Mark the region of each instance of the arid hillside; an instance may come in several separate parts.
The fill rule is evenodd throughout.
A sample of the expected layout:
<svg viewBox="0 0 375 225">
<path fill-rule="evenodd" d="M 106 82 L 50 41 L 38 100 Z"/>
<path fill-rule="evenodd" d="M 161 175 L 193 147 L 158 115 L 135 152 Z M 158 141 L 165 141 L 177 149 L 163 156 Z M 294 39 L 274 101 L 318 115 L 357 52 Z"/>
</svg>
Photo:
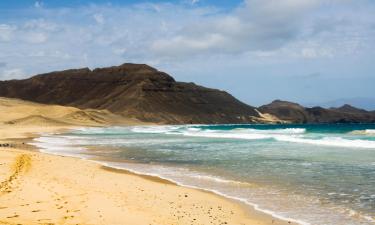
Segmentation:
<svg viewBox="0 0 375 225">
<path fill-rule="evenodd" d="M 249 123 L 257 121 L 260 116 L 254 108 L 241 102 L 226 92 L 197 85 L 193 83 L 176 82 L 170 75 L 143 64 L 125 64 L 118 66 L 91 70 L 87 68 L 54 72 L 46 74 L 37 75 L 25 80 L 13 80 L 0 82 L 0 96 L 15 98 L 48 104 L 55 104 L 76 107 L 82 109 L 92 109 L 107 110 L 112 113 L 126 117 L 148 122 L 165 123 Z"/>
</svg>

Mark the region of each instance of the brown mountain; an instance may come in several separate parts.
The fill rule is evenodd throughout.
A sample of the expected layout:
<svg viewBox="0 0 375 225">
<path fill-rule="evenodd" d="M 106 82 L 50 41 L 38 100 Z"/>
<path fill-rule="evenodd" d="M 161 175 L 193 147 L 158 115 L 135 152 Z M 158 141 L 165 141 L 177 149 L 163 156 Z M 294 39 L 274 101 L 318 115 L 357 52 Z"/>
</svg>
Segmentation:
<svg viewBox="0 0 375 225">
<path fill-rule="evenodd" d="M 69 70 L 37 75 L 28 79 L 20 80 L 0 81 L 0 96 L 27 100 L 41 103 L 73 106 L 83 109 L 106 109 L 113 113 L 128 117 L 150 122 L 169 123 L 246 123 L 257 122 L 261 117 L 255 108 L 241 102 L 226 92 L 197 85 L 193 83 L 176 82 L 170 75 L 143 64 L 124 64 L 119 66 L 91 70 L 87 68 Z"/>
<path fill-rule="evenodd" d="M 375 123 L 375 113 L 353 107 L 354 106 L 347 105 L 337 108 L 333 108 L 327 109 L 319 107 L 306 108 L 298 104 L 286 101 L 276 100 L 269 104 L 259 107 L 259 111 L 262 113 L 267 113 L 273 115 L 282 120 L 287 121 L 294 123 Z"/>
<path fill-rule="evenodd" d="M 348 104 L 344 104 L 343 106 L 336 108 L 333 107 L 329 109 L 334 110 L 339 112 L 354 113 L 367 113 L 367 111 L 366 110 L 357 108 L 352 106 Z"/>
<path fill-rule="evenodd" d="M 309 120 L 309 116 L 306 111 L 304 107 L 296 103 L 288 102 L 286 101 L 276 100 L 271 103 L 270 104 L 259 107 L 259 111 L 263 113 L 267 113 L 275 116 L 282 120 L 287 121 L 291 121 L 297 123 L 305 123 Z"/>
<path fill-rule="evenodd" d="M 226 92 L 197 85 L 193 83 L 177 82 L 170 75 L 143 64 L 126 64 L 118 66 L 91 70 L 87 68 L 68 70 L 37 75 L 28 79 L 18 80 L 0 81 L 0 97 L 17 98 L 47 104 L 54 104 L 72 106 L 83 109 L 104 109 L 127 118 L 132 118 L 147 122 L 167 123 L 171 124 L 190 123 L 261 123 L 274 122 L 313 123 L 348 123 L 375 122 L 375 113 L 347 105 L 337 108 L 326 109 L 321 107 L 306 108 L 296 103 L 278 100 L 257 109 L 241 102 Z"/>
</svg>

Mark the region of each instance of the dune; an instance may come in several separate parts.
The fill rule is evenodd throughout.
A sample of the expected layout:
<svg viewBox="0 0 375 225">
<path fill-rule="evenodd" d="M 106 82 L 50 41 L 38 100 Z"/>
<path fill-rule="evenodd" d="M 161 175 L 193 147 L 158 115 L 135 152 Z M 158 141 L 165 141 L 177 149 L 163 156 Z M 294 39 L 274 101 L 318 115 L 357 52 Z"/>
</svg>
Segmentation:
<svg viewBox="0 0 375 225">
<path fill-rule="evenodd" d="M 113 114 L 106 110 L 86 109 L 82 110 L 74 107 L 61 106 L 36 103 L 17 99 L 0 97 L 0 139 L 21 138 L 33 137 L 43 132 L 60 132 L 74 127 L 89 126 L 107 126 L 115 124 L 120 125 L 126 125 L 145 124 L 133 118 L 128 118 L 118 115 Z"/>
<path fill-rule="evenodd" d="M 36 125 L 36 124 L 40 126 L 66 126 L 70 125 L 70 124 L 60 121 L 56 119 L 52 119 L 47 117 L 36 115 L 30 115 L 32 116 L 27 116 L 23 118 L 13 120 L 9 121 L 6 121 L 5 124 L 18 125 L 26 126 L 29 125 Z"/>
<path fill-rule="evenodd" d="M 83 110 L 73 107 L 43 104 L 11 98 L 4 98 L 0 97 L 0 125 L 31 126 L 35 125 L 40 126 L 102 126 L 114 124 L 140 124 L 138 120 L 132 118 L 128 118 L 118 115 L 113 114 L 106 110 L 86 109 Z"/>
<path fill-rule="evenodd" d="M 0 122 L 5 122 L 25 118 L 31 116 L 42 116 L 40 117 L 55 119 L 60 118 L 68 114 L 79 111 L 79 109 L 73 107 L 69 107 L 54 105 L 48 105 L 42 104 L 21 100 L 9 98 L 0 98 Z"/>
</svg>

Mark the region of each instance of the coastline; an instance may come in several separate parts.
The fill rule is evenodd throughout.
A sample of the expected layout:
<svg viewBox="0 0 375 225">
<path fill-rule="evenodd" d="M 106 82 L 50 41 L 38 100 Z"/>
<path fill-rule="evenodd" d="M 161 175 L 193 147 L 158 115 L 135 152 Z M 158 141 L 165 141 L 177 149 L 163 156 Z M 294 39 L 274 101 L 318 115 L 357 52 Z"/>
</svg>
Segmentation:
<svg viewBox="0 0 375 225">
<path fill-rule="evenodd" d="M 275 218 L 270 215 L 248 207 L 241 203 L 224 197 L 209 191 L 205 191 L 177 185 L 161 178 L 136 174 L 130 171 L 107 168 L 97 163 L 72 157 L 51 155 L 30 149 L 22 140 L 12 139 L 11 132 L 14 138 L 35 138 L 35 133 L 48 132 L 60 132 L 70 127 L 51 127 L 34 129 L 27 127 L 23 129 L 17 127 L 17 131 L 7 129 L 8 135 L 0 138 L 1 143 L 8 142 L 14 144 L 12 148 L 1 148 L 0 159 L 6 162 L 0 165 L 2 183 L 11 172 L 11 166 L 18 157 L 25 155 L 30 156 L 30 167 L 21 173 L 14 179 L 9 187 L 12 192 L 6 193 L 2 189 L 0 211 L 0 223 L 22 223 L 33 224 L 46 223 L 69 224 L 75 223 L 82 224 L 232 224 L 293 224 L 293 223 Z M 93 210 L 100 205 L 102 210 Z M 41 217 L 49 220 L 40 221 Z M 70 201 L 63 201 L 60 199 L 69 199 Z"/>
</svg>

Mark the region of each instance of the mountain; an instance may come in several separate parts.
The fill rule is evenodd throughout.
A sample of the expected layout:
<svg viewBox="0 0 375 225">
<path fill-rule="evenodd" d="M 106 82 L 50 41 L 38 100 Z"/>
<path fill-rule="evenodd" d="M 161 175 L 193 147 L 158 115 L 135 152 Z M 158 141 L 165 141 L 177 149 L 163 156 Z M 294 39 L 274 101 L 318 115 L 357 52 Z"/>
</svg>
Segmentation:
<svg viewBox="0 0 375 225">
<path fill-rule="evenodd" d="M 271 103 L 270 104 L 259 107 L 259 111 L 263 113 L 267 113 L 275 116 L 282 120 L 288 121 L 292 121 L 298 123 L 305 123 L 309 120 L 309 116 L 306 111 L 304 107 L 296 103 L 288 102 L 286 101 L 276 100 Z"/>
<path fill-rule="evenodd" d="M 367 111 L 366 110 L 357 108 L 352 106 L 348 104 L 345 104 L 340 107 L 334 108 L 336 107 L 331 107 L 330 109 L 335 111 L 349 113 L 367 113 Z"/>
<path fill-rule="evenodd" d="M 193 83 L 176 82 L 171 76 L 147 65 L 126 63 L 122 65 L 91 70 L 87 68 L 68 70 L 37 75 L 28 79 L 18 80 L 0 81 L 0 96 L 20 99 L 47 104 L 55 104 L 76 107 L 82 109 L 94 109 L 107 110 L 115 114 L 148 122 L 176 124 L 183 123 L 248 123 L 257 122 L 262 119 L 254 107 L 244 104 L 226 92 L 197 85 Z"/>
<path fill-rule="evenodd" d="M 328 109 L 320 107 L 314 107 L 308 108 L 295 103 L 280 100 L 276 100 L 269 104 L 259 107 L 259 111 L 262 113 L 267 113 L 276 116 L 278 119 L 288 121 L 294 123 L 375 123 L 375 113 L 371 112 L 361 109 L 356 108 L 347 104 L 337 108 L 330 108 Z"/>
<path fill-rule="evenodd" d="M 134 64 L 126 63 L 122 65 L 91 70 L 87 68 L 67 70 L 37 75 L 27 79 L 19 80 L 0 81 L 0 96 L 4 97 L 21 99 L 39 103 L 68 106 L 72 106 L 86 111 L 80 117 L 88 118 L 87 112 L 92 120 L 100 117 L 100 113 L 86 110 L 104 110 L 114 115 L 145 122 L 168 124 L 178 124 L 201 123 L 209 124 L 248 123 L 352 123 L 375 122 L 375 113 L 353 107 L 347 104 L 336 108 L 307 107 L 291 102 L 276 100 L 269 104 L 256 108 L 243 103 L 224 91 L 200 86 L 193 83 L 178 82 L 168 74 L 144 64 Z M 36 120 L 45 122 L 47 118 L 35 116 L 14 122 L 24 123 Z"/>
<path fill-rule="evenodd" d="M 332 107 L 337 108 L 343 105 L 348 104 L 352 106 L 370 111 L 374 111 L 375 109 L 375 98 L 361 97 L 356 97 L 354 98 L 344 98 L 325 102 L 315 103 L 310 103 L 304 104 L 304 106 L 311 107 L 318 105 L 325 108 L 330 108 Z"/>
</svg>

